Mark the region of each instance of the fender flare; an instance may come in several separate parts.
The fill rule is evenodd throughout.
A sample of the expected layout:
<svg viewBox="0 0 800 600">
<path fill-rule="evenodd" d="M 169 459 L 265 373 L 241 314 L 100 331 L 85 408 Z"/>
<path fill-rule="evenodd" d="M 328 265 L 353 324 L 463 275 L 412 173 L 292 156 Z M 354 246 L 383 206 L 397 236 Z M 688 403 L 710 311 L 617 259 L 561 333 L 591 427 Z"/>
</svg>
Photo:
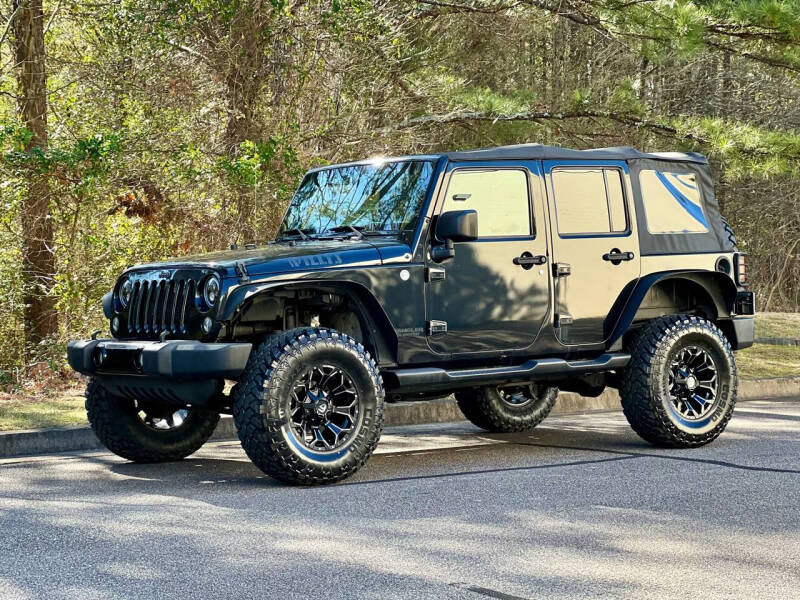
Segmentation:
<svg viewBox="0 0 800 600">
<path fill-rule="evenodd" d="M 710 297 L 714 303 L 717 318 L 726 317 L 732 313 L 738 291 L 736 285 L 728 275 L 720 272 L 704 270 L 678 270 L 653 273 L 639 279 L 636 283 L 616 322 L 612 333 L 607 342 L 609 347 L 619 341 L 633 321 L 648 291 L 657 283 L 672 280 L 681 280 L 690 282 L 702 288 Z"/>
<path fill-rule="evenodd" d="M 372 350 L 379 365 L 387 365 L 396 363 L 398 347 L 398 336 L 388 316 L 370 290 L 362 284 L 351 280 L 316 280 L 295 279 L 278 281 L 256 282 L 237 286 L 228 294 L 217 318 L 222 321 L 230 321 L 247 302 L 257 296 L 281 289 L 298 289 L 302 288 L 329 289 L 346 296 L 354 303 L 364 334 L 372 339 Z"/>
</svg>

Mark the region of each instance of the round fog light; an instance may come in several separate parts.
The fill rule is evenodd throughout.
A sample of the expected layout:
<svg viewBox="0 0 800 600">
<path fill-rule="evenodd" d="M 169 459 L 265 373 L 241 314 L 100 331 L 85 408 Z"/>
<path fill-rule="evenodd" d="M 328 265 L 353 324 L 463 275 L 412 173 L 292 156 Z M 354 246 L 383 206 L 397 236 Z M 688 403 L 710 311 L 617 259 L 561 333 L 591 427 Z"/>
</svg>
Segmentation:
<svg viewBox="0 0 800 600">
<path fill-rule="evenodd" d="M 203 321 L 201 326 L 203 333 L 207 335 L 211 332 L 213 325 L 213 321 L 210 317 L 206 317 Z"/>
</svg>

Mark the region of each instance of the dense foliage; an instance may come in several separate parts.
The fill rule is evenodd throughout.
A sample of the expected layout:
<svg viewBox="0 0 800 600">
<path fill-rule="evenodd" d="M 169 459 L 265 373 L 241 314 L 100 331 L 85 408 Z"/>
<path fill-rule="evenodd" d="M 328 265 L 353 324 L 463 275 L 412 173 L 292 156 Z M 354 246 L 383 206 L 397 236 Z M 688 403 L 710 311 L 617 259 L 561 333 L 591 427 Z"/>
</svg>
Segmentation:
<svg viewBox="0 0 800 600">
<path fill-rule="evenodd" d="M 0 207 L 0 368 L 6 381 L 17 379 L 37 360 L 61 361 L 64 340 L 104 327 L 98 302 L 121 269 L 132 263 L 224 247 L 233 241 L 268 240 L 303 171 L 312 165 L 384 153 L 410 153 L 531 141 L 582 147 L 634 145 L 647 150 L 693 149 L 711 156 L 721 203 L 750 257 L 761 309 L 800 310 L 800 171 L 800 3 L 780 0 L 261 0 L 120 0 L 113 2 L 45 0 L 42 11 L 47 92 L 47 142 L 34 143 L 22 115 L 26 100 L 14 21 L 31 0 L 8 0 L 0 6 Z M 41 181 L 47 182 L 46 212 L 53 239 L 42 241 L 55 258 L 54 278 L 35 290 L 55 301 L 45 337 L 24 335 L 25 274 L 23 212 Z"/>
</svg>

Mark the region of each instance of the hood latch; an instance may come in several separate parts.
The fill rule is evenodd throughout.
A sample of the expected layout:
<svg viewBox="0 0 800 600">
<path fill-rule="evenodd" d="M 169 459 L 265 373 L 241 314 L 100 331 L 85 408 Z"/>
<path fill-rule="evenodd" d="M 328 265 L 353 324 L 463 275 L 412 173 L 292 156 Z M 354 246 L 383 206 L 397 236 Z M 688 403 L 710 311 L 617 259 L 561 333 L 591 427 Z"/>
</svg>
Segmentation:
<svg viewBox="0 0 800 600">
<path fill-rule="evenodd" d="M 242 261 L 236 261 L 235 266 L 235 271 L 238 277 L 239 277 L 240 283 L 248 283 L 250 280 L 250 278 L 246 267 Z"/>
</svg>

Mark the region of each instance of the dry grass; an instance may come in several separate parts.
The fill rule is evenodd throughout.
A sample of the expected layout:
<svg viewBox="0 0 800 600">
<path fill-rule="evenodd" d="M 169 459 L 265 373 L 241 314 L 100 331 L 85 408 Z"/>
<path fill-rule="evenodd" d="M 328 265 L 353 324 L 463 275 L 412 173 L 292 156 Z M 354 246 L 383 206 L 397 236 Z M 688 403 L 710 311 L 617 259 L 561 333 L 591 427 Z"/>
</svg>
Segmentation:
<svg viewBox="0 0 800 600">
<path fill-rule="evenodd" d="M 791 338 L 800 339 L 800 313 L 785 313 L 765 312 L 756 315 L 756 338 Z"/>
<path fill-rule="evenodd" d="M 741 378 L 746 379 L 773 377 L 800 376 L 800 346 L 778 346 L 757 344 L 750 348 L 737 352 L 737 362 Z"/>
<path fill-rule="evenodd" d="M 23 398 L 0 401 L 0 431 L 62 427 L 87 424 L 84 406 L 84 399 L 81 390 L 61 391 L 48 398 L 32 400 Z"/>
<path fill-rule="evenodd" d="M 61 427 L 86 424 L 83 392 L 84 382 L 74 381 L 54 381 L 51 387 L 32 389 L 29 385 L 12 392 L 0 392 L 0 431 Z"/>
</svg>

